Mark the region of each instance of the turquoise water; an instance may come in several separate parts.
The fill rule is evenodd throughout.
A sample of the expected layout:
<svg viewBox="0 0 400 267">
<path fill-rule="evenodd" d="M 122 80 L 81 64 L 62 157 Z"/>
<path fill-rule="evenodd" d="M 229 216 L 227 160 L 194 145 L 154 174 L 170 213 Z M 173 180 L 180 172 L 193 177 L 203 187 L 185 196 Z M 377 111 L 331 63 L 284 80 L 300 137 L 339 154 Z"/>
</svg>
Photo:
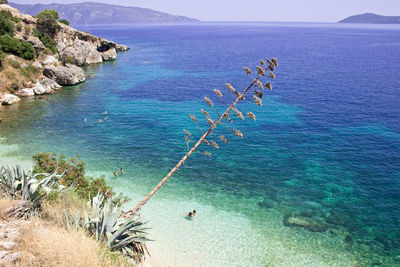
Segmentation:
<svg viewBox="0 0 400 267">
<path fill-rule="evenodd" d="M 213 96 L 212 88 L 223 90 L 226 81 L 238 88 L 243 88 L 250 82 L 241 69 L 245 66 L 254 66 L 260 58 L 278 57 L 279 65 L 273 91 L 265 96 L 263 108 L 247 104 L 241 107 L 256 114 L 257 121 L 238 121 L 236 127 L 245 134 L 240 140 L 221 129 L 231 142 L 217 150 L 207 149 L 214 155 L 211 159 L 198 154 L 193 155 L 141 212 L 152 228 L 150 246 L 154 260 L 172 266 L 400 266 L 400 117 L 399 112 L 400 88 L 400 27 L 365 27 L 306 24 L 207 24 L 175 26 L 127 26 L 90 28 L 93 33 L 130 46 L 132 50 L 120 54 L 116 62 L 87 67 L 85 72 L 94 76 L 81 85 L 67 88 L 58 94 L 27 99 L 20 104 L 3 109 L 0 114 L 3 119 L 0 129 L 2 159 L 27 161 L 34 152 L 45 151 L 78 155 L 87 162 L 88 172 L 94 176 L 104 174 L 117 190 L 131 196 L 133 206 L 174 166 L 186 152 L 183 129 L 195 130 L 187 113 L 200 115 L 200 109 L 205 107 L 202 96 Z M 329 229 L 322 233 L 309 232 L 305 229 L 288 227 L 283 224 L 285 214 L 300 214 L 328 223 Z M 194 221 L 187 221 L 182 213 L 192 209 L 199 211 Z M 111 171 L 123 167 L 126 174 L 115 179 Z M 108 112 L 109 120 L 98 124 L 104 111 Z"/>
</svg>

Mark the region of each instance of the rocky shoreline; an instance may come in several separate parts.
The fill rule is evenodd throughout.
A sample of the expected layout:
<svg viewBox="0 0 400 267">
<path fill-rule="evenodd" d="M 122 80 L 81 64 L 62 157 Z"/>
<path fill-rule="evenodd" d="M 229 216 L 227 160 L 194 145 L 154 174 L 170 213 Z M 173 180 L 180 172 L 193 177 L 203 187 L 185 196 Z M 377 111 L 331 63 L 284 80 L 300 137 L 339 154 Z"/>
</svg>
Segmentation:
<svg viewBox="0 0 400 267">
<path fill-rule="evenodd" d="M 29 15 L 22 14 L 16 9 L 4 4 L 0 4 L 0 10 L 5 10 L 10 11 L 13 17 L 19 19 L 20 26 L 23 30 L 16 32 L 15 38 L 29 42 L 35 50 L 36 56 L 35 60 L 28 64 L 34 67 L 39 73 L 39 77 L 31 82 L 28 87 L 12 91 L 0 92 L 0 105 L 11 105 L 20 101 L 24 97 L 37 95 L 50 94 L 62 89 L 62 86 L 68 86 L 83 83 L 86 79 L 85 74 L 81 66 L 101 63 L 105 61 L 111 61 L 117 59 L 117 52 L 130 50 L 127 46 L 117 44 L 111 41 L 75 29 L 69 26 L 59 23 L 59 29 L 57 33 L 53 38 L 57 52 L 51 54 L 39 38 L 32 33 L 34 29 L 38 29 L 37 19 Z M 23 66 L 27 65 L 26 61 L 20 58 L 10 54 L 5 56 L 4 60 L 10 62 Z M 33 29 L 29 33 L 26 29 Z"/>
</svg>

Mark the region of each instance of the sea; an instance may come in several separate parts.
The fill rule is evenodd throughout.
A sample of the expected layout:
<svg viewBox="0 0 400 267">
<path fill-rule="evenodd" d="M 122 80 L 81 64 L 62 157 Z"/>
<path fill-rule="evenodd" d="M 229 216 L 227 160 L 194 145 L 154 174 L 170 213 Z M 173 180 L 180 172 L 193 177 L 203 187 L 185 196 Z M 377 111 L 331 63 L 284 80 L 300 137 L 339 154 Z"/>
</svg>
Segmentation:
<svg viewBox="0 0 400 267">
<path fill-rule="evenodd" d="M 80 29 L 130 47 L 129 51 L 119 53 L 116 61 L 84 67 L 87 77 L 86 83 L 69 87 L 56 94 L 26 98 L 21 103 L 2 108 L 0 115 L 0 157 L 3 164 L 20 163 L 30 169 L 32 155 L 39 152 L 53 152 L 71 157 L 79 156 L 85 162 L 87 175 L 95 178 L 103 175 L 114 188 L 131 199 L 126 205 L 127 210 L 136 205 L 169 171 L 187 152 L 184 129 L 191 131 L 193 141 L 201 134 L 187 114 L 195 114 L 203 131 L 208 127 L 200 109 L 207 109 L 214 121 L 217 115 L 206 104 L 202 97 L 210 97 L 218 113 L 224 110 L 224 103 L 213 93 L 213 89 L 220 89 L 227 103 L 233 100 L 224 86 L 228 82 L 240 91 L 252 82 L 242 67 L 256 68 L 261 59 L 277 58 L 276 79 L 268 79 L 274 90 L 265 89 L 262 108 L 248 101 L 239 102 L 240 111 L 254 113 L 257 121 L 236 119 L 219 126 L 209 139 L 218 142 L 219 150 L 203 144 L 141 210 L 141 216 L 147 223 L 152 266 L 400 266 L 400 26 L 299 23 L 199 23 L 195 24 L 84 26 Z M 325 226 L 322 232 L 290 225 L 287 220 L 291 216 Z M 240 130 L 244 138 L 233 135 L 226 126 Z M 197 216 L 189 221 L 184 214 L 195 209 Z M 114 178 L 113 171 L 122 168 L 126 173 Z M 223 134 L 230 142 L 226 144 L 217 138 Z M 212 153 L 210 158 L 204 152 Z"/>
</svg>

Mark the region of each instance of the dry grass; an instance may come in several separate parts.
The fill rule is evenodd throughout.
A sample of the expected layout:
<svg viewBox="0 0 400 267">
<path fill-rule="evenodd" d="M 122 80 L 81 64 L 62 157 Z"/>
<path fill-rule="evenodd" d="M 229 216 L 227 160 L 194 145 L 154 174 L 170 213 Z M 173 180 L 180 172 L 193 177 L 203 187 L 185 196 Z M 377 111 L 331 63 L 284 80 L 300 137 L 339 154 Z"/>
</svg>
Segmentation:
<svg viewBox="0 0 400 267">
<path fill-rule="evenodd" d="M 1 197 L 0 200 L 0 217 L 2 220 L 6 219 L 7 216 L 4 214 L 7 209 L 11 207 L 17 203 L 17 201 L 6 198 Z"/>
<path fill-rule="evenodd" d="M 60 193 L 54 196 L 50 195 L 48 197 L 48 201 L 44 202 L 42 206 L 41 218 L 47 221 L 51 222 L 56 225 L 65 226 L 65 213 L 73 215 L 78 211 L 82 216 L 86 203 L 73 192 L 68 192 L 66 193 Z"/>
<path fill-rule="evenodd" d="M 2 60 L 3 68 L 0 72 L 0 92 L 10 92 L 12 93 L 17 90 L 33 86 L 36 80 L 42 76 L 41 72 L 35 73 L 37 74 L 32 74 L 27 77 L 17 68 L 13 67 L 9 60 Z M 33 62 L 18 58 L 18 62 L 22 63 L 26 63 L 28 65 Z"/>
<path fill-rule="evenodd" d="M 49 224 L 39 219 L 33 219 L 31 223 L 25 227 L 21 236 L 23 237 L 18 248 L 19 251 L 24 251 L 24 255 L 20 263 L 23 266 L 48 266 L 67 267 L 74 266 L 78 267 L 97 266 L 111 267 L 122 266 L 129 266 L 124 257 L 119 254 L 113 254 L 105 247 L 91 238 L 86 236 L 84 232 L 79 230 L 67 230 L 63 228 Z"/>
</svg>

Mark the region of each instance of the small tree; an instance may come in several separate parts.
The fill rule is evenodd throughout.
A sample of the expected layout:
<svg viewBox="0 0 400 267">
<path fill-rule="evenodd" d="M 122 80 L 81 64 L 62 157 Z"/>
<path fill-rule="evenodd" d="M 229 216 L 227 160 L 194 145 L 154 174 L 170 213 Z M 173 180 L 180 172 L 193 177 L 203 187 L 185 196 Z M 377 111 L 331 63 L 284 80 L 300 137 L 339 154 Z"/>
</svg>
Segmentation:
<svg viewBox="0 0 400 267">
<path fill-rule="evenodd" d="M 241 92 L 237 91 L 231 84 L 227 83 L 226 86 L 228 93 L 233 99 L 233 103 L 228 104 L 221 91 L 214 89 L 213 91 L 221 101 L 221 102 L 227 106 L 224 112 L 220 113 L 210 98 L 204 97 L 205 101 L 211 110 L 217 116 L 217 120 L 215 122 L 208 112 L 202 109 L 201 111 L 210 126 L 206 132 L 199 126 L 197 118 L 191 114 L 188 114 L 200 132 L 201 136 L 194 144 L 191 132 L 185 130 L 186 135 L 185 138 L 188 149 L 186 154 L 177 164 L 160 182 L 156 187 L 145 196 L 143 200 L 138 203 L 135 207 L 122 215 L 125 218 L 135 215 L 168 180 L 190 156 L 193 152 L 197 152 L 198 147 L 203 143 L 218 149 L 219 145 L 216 141 L 206 138 L 210 136 L 216 137 L 224 143 L 229 143 L 229 141 L 224 135 L 218 136 L 213 131 L 221 124 L 225 126 L 231 133 L 241 138 L 243 137 L 243 134 L 238 130 L 227 125 L 233 123 L 233 118 L 238 118 L 242 120 L 246 116 L 253 120 L 257 120 L 255 116 L 251 111 L 246 113 L 238 107 L 239 102 L 249 101 L 261 106 L 262 106 L 263 91 L 265 87 L 272 90 L 272 85 L 268 82 L 264 84 L 261 79 L 265 77 L 268 72 L 270 78 L 274 79 L 275 77 L 274 71 L 278 64 L 276 58 L 271 58 L 273 59 L 265 61 L 261 59 L 260 64 L 262 66 L 256 66 L 257 74 L 255 78 L 252 76 L 252 72 L 250 68 L 244 68 L 245 72 L 252 80 L 249 86 Z M 249 92 L 253 92 L 253 96 L 249 98 L 245 95 Z M 206 151 L 201 153 L 207 156 L 212 156 L 209 152 Z"/>
<path fill-rule="evenodd" d="M 57 11 L 53 10 L 43 10 L 43 11 L 38 14 L 37 13 L 36 19 L 37 17 L 37 23 L 38 29 L 41 33 L 45 33 L 51 35 L 49 36 L 54 37 L 58 31 L 60 27 L 57 22 L 59 18 Z"/>
<path fill-rule="evenodd" d="M 0 0 L 0 4 L 8 4 L 8 1 L 6 0 Z"/>
</svg>

